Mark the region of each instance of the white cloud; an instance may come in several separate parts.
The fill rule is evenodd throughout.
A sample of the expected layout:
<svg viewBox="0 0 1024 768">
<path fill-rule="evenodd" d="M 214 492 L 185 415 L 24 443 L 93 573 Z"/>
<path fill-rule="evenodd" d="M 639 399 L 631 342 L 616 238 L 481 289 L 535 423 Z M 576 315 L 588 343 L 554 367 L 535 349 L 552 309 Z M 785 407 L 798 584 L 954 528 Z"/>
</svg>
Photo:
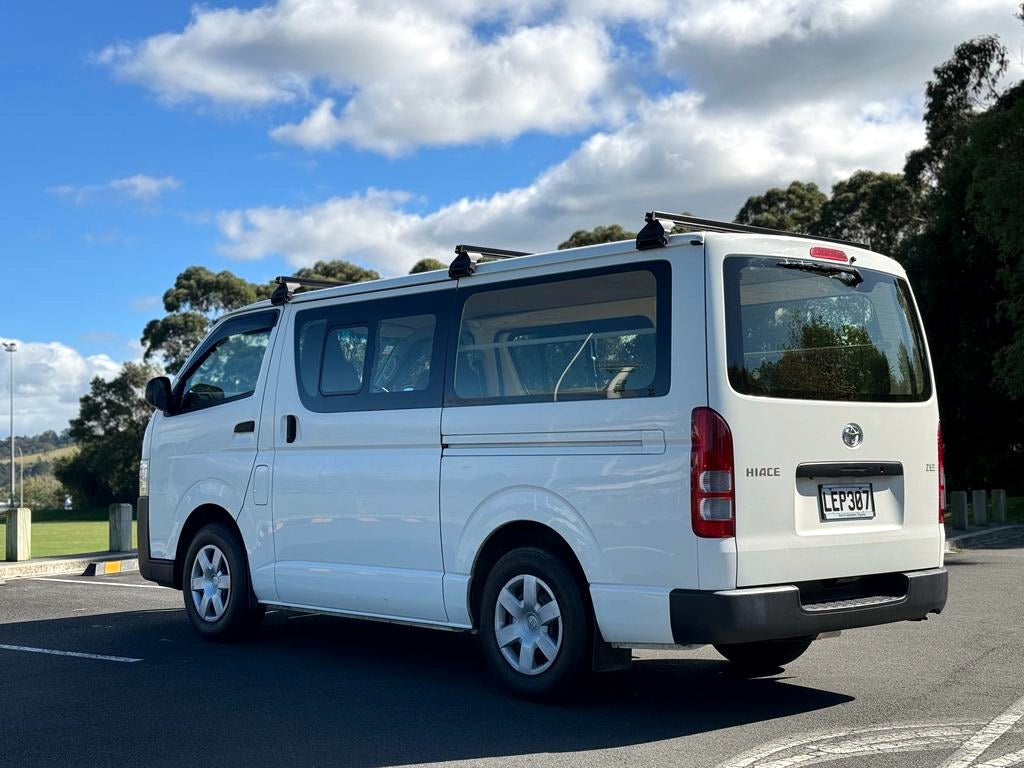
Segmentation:
<svg viewBox="0 0 1024 768">
<path fill-rule="evenodd" d="M 757 120 L 761 108 L 824 99 L 858 102 L 901 97 L 921 102 L 925 84 L 936 65 L 949 58 L 957 44 L 972 37 L 998 33 L 1012 48 L 1024 39 L 1024 28 L 1013 16 L 1014 4 L 1005 0 L 724 0 L 699 2 L 692 0 L 683 12 L 672 15 L 665 29 L 652 36 L 659 69 L 685 80 L 690 87 L 707 95 L 707 107 L 747 108 L 751 120 Z"/>
<path fill-rule="evenodd" d="M 279 253 L 297 267 L 325 258 L 349 258 L 389 274 L 404 273 L 416 259 L 427 256 L 443 259 L 457 242 L 482 242 L 500 247 L 550 250 L 574 230 L 614 222 L 639 229 L 646 209 L 688 210 L 711 217 L 732 218 L 748 194 L 794 179 L 813 180 L 825 187 L 859 169 L 900 170 L 906 151 L 924 141 L 918 114 L 899 101 L 873 103 L 861 106 L 825 101 L 785 107 L 750 122 L 742 112 L 707 111 L 699 94 L 681 93 L 638 105 L 636 118 L 615 131 L 595 134 L 567 159 L 542 173 L 529 186 L 478 199 L 462 199 L 424 215 L 404 212 L 405 194 L 372 190 L 365 195 L 337 197 L 307 208 L 267 207 L 223 212 L 219 219 L 225 254 L 240 259 L 256 259 Z"/>
<path fill-rule="evenodd" d="M 145 202 L 153 202 L 165 192 L 180 187 L 180 181 L 172 176 L 154 177 L 142 174 L 136 174 L 131 176 L 112 180 L 106 183 L 79 185 L 64 184 L 50 187 L 50 193 L 78 204 L 83 204 L 105 196 L 125 198 Z M 101 242 L 101 240 L 89 240 L 89 242 Z"/>
<path fill-rule="evenodd" d="M 157 198 L 165 191 L 178 188 L 181 184 L 177 179 L 171 176 L 166 176 L 157 178 L 141 174 L 137 174 L 132 176 L 111 181 L 108 186 L 115 191 L 122 192 L 129 197 L 140 200 L 148 201 Z"/>
<path fill-rule="evenodd" d="M 51 429 L 59 432 L 67 427 L 69 419 L 77 415 L 80 397 L 88 391 L 91 380 L 97 376 L 108 380 L 117 375 L 121 366 L 106 355 L 84 356 L 73 348 L 58 342 L 18 342 L 18 351 L 13 354 L 15 362 L 15 428 L 17 433 L 30 435 Z M 0 399 L 5 405 L 0 411 L 3 432 L 9 430 L 8 407 L 11 354 L 4 352 L 0 357 Z"/>
<path fill-rule="evenodd" d="M 249 11 L 197 7 L 183 32 L 159 34 L 134 45 L 110 45 L 96 58 L 123 78 L 144 83 L 170 104 L 199 99 L 222 105 L 248 107 L 315 99 L 317 105 L 299 122 L 284 124 L 272 132 L 276 139 L 314 149 L 325 149 L 344 141 L 390 155 L 420 144 L 442 145 L 484 139 L 508 139 L 528 130 L 567 131 L 588 127 L 616 112 L 615 51 L 605 27 L 577 14 L 572 19 L 526 23 L 553 4 L 460 2 L 376 4 L 354 0 L 284 0 Z"/>
</svg>

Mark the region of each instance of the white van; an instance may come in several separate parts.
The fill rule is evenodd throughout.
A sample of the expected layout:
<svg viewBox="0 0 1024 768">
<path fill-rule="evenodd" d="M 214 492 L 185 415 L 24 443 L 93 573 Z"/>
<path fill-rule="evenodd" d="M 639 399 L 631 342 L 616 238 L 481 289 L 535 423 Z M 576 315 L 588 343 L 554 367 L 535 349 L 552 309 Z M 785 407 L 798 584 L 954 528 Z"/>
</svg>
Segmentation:
<svg viewBox="0 0 1024 768">
<path fill-rule="evenodd" d="M 942 460 L 937 403 L 925 337 L 904 270 L 894 260 L 853 245 L 654 212 L 636 240 L 533 255 L 461 246 L 450 270 L 294 293 L 296 279 L 283 277 L 274 298 L 222 317 L 175 378 L 150 381 L 146 397 L 156 410 L 145 434 L 138 513 L 140 568 L 147 579 L 183 590 L 188 618 L 206 637 L 234 638 L 251 628 L 273 606 L 479 633 L 489 666 L 511 691 L 534 698 L 565 692 L 583 671 L 628 666 L 631 648 L 713 645 L 728 659 L 757 674 L 795 660 L 820 634 L 902 620 L 922 620 L 945 605 Z M 663 221 L 695 230 L 666 236 Z"/>
</svg>

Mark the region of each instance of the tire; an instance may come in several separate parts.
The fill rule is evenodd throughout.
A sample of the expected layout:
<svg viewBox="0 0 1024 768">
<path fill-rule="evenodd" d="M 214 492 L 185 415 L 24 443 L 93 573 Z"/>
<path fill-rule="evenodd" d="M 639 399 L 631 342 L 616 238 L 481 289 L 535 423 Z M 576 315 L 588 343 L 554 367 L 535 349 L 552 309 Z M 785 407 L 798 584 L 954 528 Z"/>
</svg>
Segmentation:
<svg viewBox="0 0 1024 768">
<path fill-rule="evenodd" d="M 719 653 L 738 667 L 743 673 L 755 676 L 776 673 L 781 668 L 795 660 L 805 652 L 816 637 L 793 638 L 793 639 L 713 646 Z"/>
<path fill-rule="evenodd" d="M 241 543 L 235 533 L 220 523 L 210 523 L 199 530 L 190 543 L 183 565 L 182 584 L 185 609 L 192 624 L 207 640 L 232 641 L 241 639 L 256 629 L 262 620 L 265 612 L 263 606 L 252 608 L 251 588 L 247 562 Z"/>
<path fill-rule="evenodd" d="M 533 700 L 558 700 L 569 694 L 585 671 L 592 630 L 590 612 L 577 580 L 563 562 L 548 551 L 536 548 L 519 548 L 509 552 L 498 561 L 488 575 L 483 589 L 480 613 L 480 636 L 488 666 L 504 687 L 516 696 Z"/>
</svg>

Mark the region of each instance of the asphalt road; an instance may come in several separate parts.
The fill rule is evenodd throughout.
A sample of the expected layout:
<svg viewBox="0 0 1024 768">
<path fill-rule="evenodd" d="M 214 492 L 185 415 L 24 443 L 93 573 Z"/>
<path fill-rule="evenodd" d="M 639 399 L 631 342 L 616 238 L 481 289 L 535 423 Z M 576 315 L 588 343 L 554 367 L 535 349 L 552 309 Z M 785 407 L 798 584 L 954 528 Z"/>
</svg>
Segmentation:
<svg viewBox="0 0 1024 768">
<path fill-rule="evenodd" d="M 203 642 L 189 626 L 178 592 L 153 587 L 136 576 L 11 581 L 0 587 L 0 766 L 66 765 L 197 766 L 393 766 L 411 764 L 598 766 L 720 766 L 724 768 L 783 766 L 1006 768 L 1024 763 L 1024 534 L 985 548 L 947 557 L 952 589 L 945 614 L 927 621 L 852 631 L 817 643 L 782 675 L 754 680 L 741 679 L 710 649 L 688 653 L 639 651 L 632 671 L 596 677 L 569 706 L 540 706 L 509 699 L 492 685 L 472 636 L 281 612 L 270 615 L 254 641 L 235 647 Z M 25 650 L 46 649 L 103 657 L 56 655 Z"/>
</svg>

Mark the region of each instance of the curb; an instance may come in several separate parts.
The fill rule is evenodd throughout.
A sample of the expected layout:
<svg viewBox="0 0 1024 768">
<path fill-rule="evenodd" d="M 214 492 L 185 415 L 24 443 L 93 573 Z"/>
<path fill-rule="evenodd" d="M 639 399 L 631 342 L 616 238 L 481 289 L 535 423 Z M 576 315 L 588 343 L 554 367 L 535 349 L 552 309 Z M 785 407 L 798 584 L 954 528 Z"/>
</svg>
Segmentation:
<svg viewBox="0 0 1024 768">
<path fill-rule="evenodd" d="M 0 583 L 11 579 L 63 575 L 69 574 L 87 576 L 99 575 L 138 571 L 138 558 L 137 551 L 119 553 L 101 552 L 59 557 L 38 558 L 20 562 L 0 562 Z"/>
<path fill-rule="evenodd" d="M 963 551 L 963 549 L 978 544 L 991 537 L 997 537 L 1017 530 L 1024 529 L 1024 524 L 1008 524 L 984 529 L 959 533 L 946 538 L 944 553 L 949 554 L 955 554 Z"/>
</svg>

